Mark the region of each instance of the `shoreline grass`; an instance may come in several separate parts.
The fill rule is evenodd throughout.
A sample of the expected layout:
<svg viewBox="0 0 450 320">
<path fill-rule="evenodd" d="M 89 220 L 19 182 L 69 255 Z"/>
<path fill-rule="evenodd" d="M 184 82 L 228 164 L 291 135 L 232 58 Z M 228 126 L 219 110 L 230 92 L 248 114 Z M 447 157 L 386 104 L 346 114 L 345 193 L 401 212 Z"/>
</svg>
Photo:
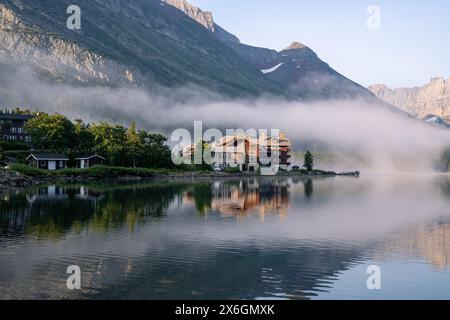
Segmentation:
<svg viewBox="0 0 450 320">
<path fill-rule="evenodd" d="M 90 177 L 96 178 L 109 177 L 129 176 L 144 177 L 150 177 L 172 173 L 182 172 L 184 171 L 180 171 L 165 169 L 132 168 L 122 167 L 100 166 L 94 166 L 90 168 L 83 169 L 69 168 L 51 171 L 31 167 L 27 165 L 19 164 L 14 164 L 8 169 L 11 171 L 18 172 L 27 176 L 39 178 L 46 178 L 71 176 Z"/>
<path fill-rule="evenodd" d="M 26 176 L 39 179 L 64 178 L 91 178 L 95 179 L 108 178 L 121 178 L 125 177 L 150 178 L 177 176 L 183 177 L 186 176 L 194 176 L 203 177 L 201 176 L 228 177 L 259 176 L 256 172 L 252 175 L 247 173 L 237 172 L 229 172 L 217 173 L 213 171 L 206 171 L 192 170 L 192 168 L 164 169 L 134 168 L 106 166 L 95 166 L 83 169 L 69 168 L 52 171 L 34 168 L 27 165 L 19 164 L 13 164 L 8 170 L 11 172 L 17 172 Z M 359 176 L 359 171 L 340 174 L 332 171 L 315 170 L 311 172 L 303 170 L 297 171 L 280 171 L 277 176 L 329 176 L 348 175 Z"/>
</svg>

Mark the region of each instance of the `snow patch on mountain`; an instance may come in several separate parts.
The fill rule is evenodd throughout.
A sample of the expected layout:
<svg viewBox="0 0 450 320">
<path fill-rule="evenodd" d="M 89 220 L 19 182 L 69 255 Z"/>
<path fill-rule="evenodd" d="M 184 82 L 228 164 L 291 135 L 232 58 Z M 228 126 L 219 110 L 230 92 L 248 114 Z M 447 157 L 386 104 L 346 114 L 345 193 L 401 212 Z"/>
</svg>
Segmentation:
<svg viewBox="0 0 450 320">
<path fill-rule="evenodd" d="M 285 63 L 281 63 L 279 64 L 278 64 L 271 68 L 262 70 L 260 71 L 264 74 L 268 74 L 271 73 L 275 71 Z"/>
</svg>

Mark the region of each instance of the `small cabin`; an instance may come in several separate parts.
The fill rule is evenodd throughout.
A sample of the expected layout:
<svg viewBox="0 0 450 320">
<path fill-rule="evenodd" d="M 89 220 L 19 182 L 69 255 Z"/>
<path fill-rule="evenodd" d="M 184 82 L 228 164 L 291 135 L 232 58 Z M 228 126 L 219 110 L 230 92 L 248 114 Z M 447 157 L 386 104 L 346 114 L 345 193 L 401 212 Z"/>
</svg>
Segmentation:
<svg viewBox="0 0 450 320">
<path fill-rule="evenodd" d="M 60 169 L 67 168 L 67 163 L 69 159 L 66 155 L 62 154 L 49 154 L 31 153 L 26 159 L 28 162 L 29 166 L 39 169 L 48 170 L 56 170 Z"/>
<path fill-rule="evenodd" d="M 103 165 L 105 160 L 105 158 L 95 154 L 96 155 L 91 154 L 89 155 L 81 155 L 75 158 L 76 163 L 76 167 L 82 169 L 91 167 L 97 165 Z"/>
</svg>

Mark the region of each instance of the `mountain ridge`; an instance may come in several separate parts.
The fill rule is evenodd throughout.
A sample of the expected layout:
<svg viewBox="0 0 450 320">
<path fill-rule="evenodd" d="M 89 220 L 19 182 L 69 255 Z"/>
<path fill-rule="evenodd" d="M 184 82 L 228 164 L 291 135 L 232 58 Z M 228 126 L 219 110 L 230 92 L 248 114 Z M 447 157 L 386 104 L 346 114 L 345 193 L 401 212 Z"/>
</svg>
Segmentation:
<svg viewBox="0 0 450 320">
<path fill-rule="evenodd" d="M 321 60 L 314 51 L 302 43 L 295 41 L 285 49 L 279 52 L 273 49 L 261 48 L 248 45 L 241 43 L 238 38 L 215 24 L 212 13 L 207 13 L 207 17 L 211 19 L 208 25 L 214 25 L 214 28 L 209 27 L 205 27 L 204 18 L 201 12 L 206 13 L 196 7 L 191 5 L 185 0 L 163 0 L 168 4 L 176 8 L 207 29 L 214 34 L 237 53 L 244 60 L 260 70 L 267 78 L 281 85 L 286 88 L 287 92 L 295 96 L 299 96 L 305 99 L 331 99 L 336 98 L 340 99 L 353 98 L 357 97 L 372 101 L 376 101 L 375 96 L 368 90 L 337 72 L 326 63 Z M 270 73 L 265 71 L 273 69 Z M 224 37 L 222 32 L 227 32 Z"/>
<path fill-rule="evenodd" d="M 383 84 L 376 84 L 368 87 L 378 98 L 407 112 L 419 118 L 423 118 L 432 115 L 442 118 L 448 122 L 450 119 L 450 79 L 446 79 L 443 77 L 435 77 L 430 79 L 429 83 L 422 86 L 407 88 L 398 88 L 392 89 Z"/>
<path fill-rule="evenodd" d="M 13 29 L 0 32 L 0 56 L 6 61 L 29 65 L 39 76 L 61 83 L 118 87 L 122 86 L 133 87 L 143 86 L 147 88 L 192 86 L 230 97 L 246 97 L 275 96 L 298 99 L 349 99 L 360 98 L 377 103 L 381 103 L 370 91 L 334 70 L 311 49 L 300 42 L 294 42 L 284 50 L 279 51 L 251 46 L 241 43 L 238 38 L 216 24 L 212 13 L 203 11 L 184 0 L 79 0 L 77 4 L 82 10 L 82 30 L 75 31 L 66 29 L 66 8 L 73 3 L 69 0 L 61 0 L 56 3 L 52 0 L 0 0 L 0 19 L 9 21 Z"/>
<path fill-rule="evenodd" d="M 26 63 L 34 68 L 38 74 L 46 74 L 53 80 L 60 82 L 71 82 L 84 85 L 129 86 L 141 86 L 154 87 L 158 85 L 173 87 L 191 85 L 232 96 L 256 96 L 266 93 L 278 95 L 284 93 L 281 86 L 266 79 L 253 67 L 244 62 L 231 49 L 205 29 L 176 9 L 157 0 L 114 1 L 98 0 L 81 0 L 77 3 L 82 9 L 82 28 L 78 31 L 67 30 L 65 23 L 67 18 L 66 9 L 72 2 L 68 0 L 55 1 L 47 0 L 34 1 L 26 0 L 0 0 L 0 19 L 10 21 L 12 29 L 0 33 L 0 53 L 7 61 L 11 60 L 20 64 Z"/>
</svg>

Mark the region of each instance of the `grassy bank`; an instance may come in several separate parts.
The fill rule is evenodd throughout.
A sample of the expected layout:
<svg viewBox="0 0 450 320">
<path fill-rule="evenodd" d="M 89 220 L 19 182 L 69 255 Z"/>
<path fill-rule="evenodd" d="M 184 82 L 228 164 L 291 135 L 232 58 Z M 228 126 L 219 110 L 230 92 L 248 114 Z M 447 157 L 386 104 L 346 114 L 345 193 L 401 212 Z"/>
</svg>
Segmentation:
<svg viewBox="0 0 450 320">
<path fill-rule="evenodd" d="M 48 178 L 69 176 L 90 177 L 96 178 L 125 176 L 148 177 L 167 174 L 176 172 L 166 169 L 157 169 L 135 168 L 100 166 L 96 166 L 84 169 L 80 169 L 70 168 L 52 171 L 33 168 L 27 165 L 15 164 L 10 167 L 10 171 L 18 172 L 27 176 L 34 177 Z"/>
<path fill-rule="evenodd" d="M 80 169 L 70 168 L 52 171 L 33 168 L 29 166 L 20 164 L 15 164 L 10 167 L 9 172 L 17 172 L 29 177 L 46 179 L 53 178 L 91 178 L 95 179 L 129 177 L 145 178 L 179 176 L 179 177 L 188 176 L 208 177 L 209 176 L 225 177 L 240 176 L 251 176 L 260 175 L 257 173 L 244 173 L 237 171 L 227 171 L 222 173 L 218 173 L 211 171 L 202 171 L 194 170 L 189 167 L 182 167 L 178 169 L 157 169 L 137 168 L 102 166 L 96 166 L 85 169 Z M 349 175 L 359 175 L 359 172 L 342 173 L 338 173 L 331 171 L 313 170 L 311 173 L 303 169 L 298 171 L 280 171 L 277 176 L 326 176 Z"/>
</svg>

